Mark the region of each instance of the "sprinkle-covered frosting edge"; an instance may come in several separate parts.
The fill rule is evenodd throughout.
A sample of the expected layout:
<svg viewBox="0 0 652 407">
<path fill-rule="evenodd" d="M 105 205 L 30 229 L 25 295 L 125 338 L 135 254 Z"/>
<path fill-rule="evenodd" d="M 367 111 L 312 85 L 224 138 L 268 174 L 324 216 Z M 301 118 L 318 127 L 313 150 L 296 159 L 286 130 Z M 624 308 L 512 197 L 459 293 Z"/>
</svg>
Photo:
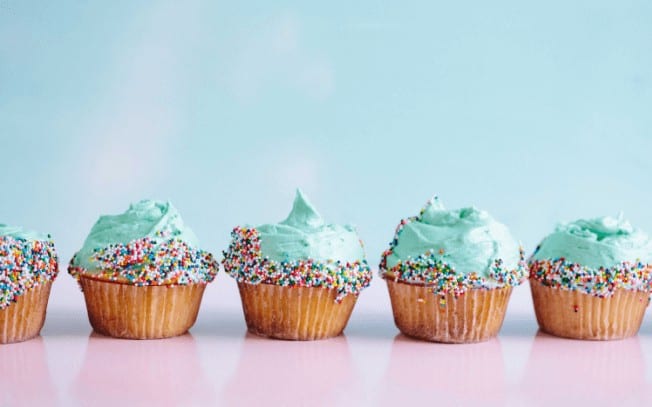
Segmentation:
<svg viewBox="0 0 652 407">
<path fill-rule="evenodd" d="M 226 273 L 240 283 L 257 284 L 263 283 L 285 287 L 319 287 L 337 290 L 336 302 L 340 302 L 346 296 L 350 294 L 357 295 L 370 284 L 372 274 L 366 260 L 343 263 L 335 260 L 323 261 L 315 261 L 311 259 L 279 262 L 270 259 L 262 254 L 258 231 L 254 228 L 238 227 L 234 228 L 231 234 L 232 240 L 227 250 L 223 252 L 224 257 L 222 263 Z"/>
<path fill-rule="evenodd" d="M 82 276 L 113 282 L 123 283 L 138 286 L 172 286 L 194 284 L 205 284 L 213 281 L 219 269 L 219 264 L 210 253 L 190 246 L 181 239 L 171 238 L 164 233 L 157 233 L 158 239 L 147 237 L 125 243 L 113 244 L 103 248 L 96 249 L 91 257 L 101 266 L 98 270 L 88 270 L 76 264 L 76 253 L 69 263 L 68 271 L 77 281 Z"/>
<path fill-rule="evenodd" d="M 611 297 L 619 288 L 631 291 L 652 292 L 652 267 L 637 260 L 633 262 L 625 261 L 610 267 L 590 268 L 577 263 L 568 262 L 563 258 L 554 259 L 530 260 L 529 269 L 529 278 L 545 286 L 570 291 L 576 291 L 602 298 Z"/>
<path fill-rule="evenodd" d="M 5 309 L 17 301 L 19 297 L 23 295 L 32 288 L 55 280 L 58 274 L 58 258 L 53 241 L 32 240 L 7 236 L 0 236 L 0 310 Z"/>
</svg>

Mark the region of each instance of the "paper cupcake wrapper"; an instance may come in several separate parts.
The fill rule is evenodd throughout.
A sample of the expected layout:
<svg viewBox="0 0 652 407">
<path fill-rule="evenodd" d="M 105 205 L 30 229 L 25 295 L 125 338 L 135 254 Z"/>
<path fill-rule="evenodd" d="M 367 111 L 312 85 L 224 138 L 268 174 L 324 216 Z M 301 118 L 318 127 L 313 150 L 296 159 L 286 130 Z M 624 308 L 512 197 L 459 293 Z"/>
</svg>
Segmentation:
<svg viewBox="0 0 652 407">
<path fill-rule="evenodd" d="M 196 321 L 204 290 L 206 284 L 195 284 L 172 286 L 138 286 L 121 283 L 105 281 L 85 276 L 81 276 L 79 281 L 85 298 L 90 324 L 97 333 L 117 338 L 134 339 L 155 339 L 173 337 L 183 334 L 188 331 Z"/>
<path fill-rule="evenodd" d="M 290 340 L 310 340 L 323 339 L 337 336 L 341 334 L 347 324 L 357 299 L 356 295 L 346 295 L 340 303 L 335 302 L 337 290 L 318 287 L 285 287 L 262 283 L 257 285 L 240 282 L 238 285 L 241 297 L 245 319 L 249 332 L 261 336 Z"/>
<path fill-rule="evenodd" d="M 540 328 L 544 332 L 557 336 L 576 339 L 597 340 L 610 340 L 627 338 L 636 335 L 641 325 L 648 303 L 649 293 L 645 292 L 617 289 L 612 296 L 602 298 L 581 292 L 568 290 L 545 286 L 535 280 L 530 280 L 530 284 L 536 317 Z"/>
<path fill-rule="evenodd" d="M 512 289 L 508 287 L 491 289 L 470 289 L 456 298 L 453 294 L 441 295 L 434 294 L 430 288 L 424 285 L 412 284 L 386 279 L 391 301 L 396 326 L 404 335 L 428 341 L 448 343 L 470 343 L 486 341 L 496 336 L 501 328 Z"/>
<path fill-rule="evenodd" d="M 30 339 L 38 335 L 44 324 L 47 306 L 52 282 L 48 281 L 29 289 L 22 295 L 17 297 L 17 301 L 6 308 L 0 311 L 0 344 L 20 342 Z"/>
</svg>

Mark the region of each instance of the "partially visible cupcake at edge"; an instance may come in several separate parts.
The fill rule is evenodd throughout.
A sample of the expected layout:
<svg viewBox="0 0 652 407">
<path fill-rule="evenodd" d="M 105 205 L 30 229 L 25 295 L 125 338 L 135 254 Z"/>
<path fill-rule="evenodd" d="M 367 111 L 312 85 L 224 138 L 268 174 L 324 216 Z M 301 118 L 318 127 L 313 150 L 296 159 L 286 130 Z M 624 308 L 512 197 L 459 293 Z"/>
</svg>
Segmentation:
<svg viewBox="0 0 652 407">
<path fill-rule="evenodd" d="M 436 196 L 428 202 L 418 215 L 402 220 L 398 226 L 389 248 L 382 255 L 379 271 L 387 283 L 396 325 L 403 334 L 423 340 L 450 343 L 468 343 L 484 341 L 496 336 L 501 328 L 512 289 L 526 280 L 527 270 L 523 251 L 506 226 L 493 219 L 487 212 L 470 207 L 448 211 Z"/>
<path fill-rule="evenodd" d="M 70 262 L 68 272 L 78 280 L 84 294 L 90 323 L 97 333 L 119 338 L 146 339 L 173 337 L 185 333 L 195 322 L 206 284 L 214 280 L 219 266 L 210 253 L 200 249 L 197 237 L 184 223 L 176 208 L 169 202 L 143 200 L 130 206 L 123 214 L 101 216 L 92 228 L 80 251 L 76 253 Z"/>
<path fill-rule="evenodd" d="M 355 229 L 350 225 L 327 224 L 301 191 L 297 190 L 295 201 L 288 218 L 278 224 L 267 224 L 255 227 L 236 227 L 232 233 L 232 241 L 224 255 L 223 264 L 226 272 L 237 280 L 248 330 L 256 335 L 291 340 L 308 340 L 321 339 L 340 335 L 346 326 L 360 292 L 369 285 L 372 276 L 366 260 L 362 243 Z"/>
<path fill-rule="evenodd" d="M 53 241 L 49 235 L 31 231 L 16 227 L 0 224 L 0 344 L 19 342 L 30 339 L 38 335 L 44 323 L 51 286 L 58 274 L 58 260 Z"/>
<path fill-rule="evenodd" d="M 602 340 L 619 339 L 635 335 L 640 328 L 649 299 L 652 281 L 652 242 L 646 233 L 633 227 L 621 215 L 617 218 L 607 216 L 559 224 L 553 233 L 544 238 L 529 260 L 530 282 L 537 321 L 542 331 L 558 336 L 579 339 Z"/>
</svg>

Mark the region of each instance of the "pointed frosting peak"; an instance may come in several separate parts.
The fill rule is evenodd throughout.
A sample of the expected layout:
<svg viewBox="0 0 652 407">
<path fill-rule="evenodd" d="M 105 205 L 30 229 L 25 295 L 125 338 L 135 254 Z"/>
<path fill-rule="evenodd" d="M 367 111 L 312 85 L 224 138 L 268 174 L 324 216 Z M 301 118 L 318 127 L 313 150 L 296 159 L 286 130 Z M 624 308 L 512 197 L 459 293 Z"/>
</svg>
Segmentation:
<svg viewBox="0 0 652 407">
<path fill-rule="evenodd" d="M 359 237 L 355 229 L 349 225 L 340 225 L 326 222 L 317 211 L 306 197 L 298 188 L 291 212 L 286 219 L 279 223 L 259 225 L 255 227 L 259 237 L 262 256 L 278 262 L 292 262 L 310 259 L 317 262 L 330 261 L 339 261 L 343 263 L 352 263 L 364 260 L 365 256 Z"/>
<path fill-rule="evenodd" d="M 424 208 L 422 209 L 421 214 L 422 214 L 428 211 L 438 211 L 445 210 L 444 204 L 443 203 L 438 196 L 433 196 L 426 204 Z"/>
<path fill-rule="evenodd" d="M 300 189 L 297 189 L 295 198 L 291 212 L 285 220 L 280 223 L 282 224 L 297 227 L 299 228 L 307 226 L 311 228 L 316 228 L 324 225 L 324 220 Z"/>
<path fill-rule="evenodd" d="M 418 217 L 419 221 L 426 222 L 424 223 L 436 222 L 442 215 L 446 216 L 445 208 L 443 204 L 437 196 L 435 196 L 429 200 L 421 211 Z"/>
</svg>

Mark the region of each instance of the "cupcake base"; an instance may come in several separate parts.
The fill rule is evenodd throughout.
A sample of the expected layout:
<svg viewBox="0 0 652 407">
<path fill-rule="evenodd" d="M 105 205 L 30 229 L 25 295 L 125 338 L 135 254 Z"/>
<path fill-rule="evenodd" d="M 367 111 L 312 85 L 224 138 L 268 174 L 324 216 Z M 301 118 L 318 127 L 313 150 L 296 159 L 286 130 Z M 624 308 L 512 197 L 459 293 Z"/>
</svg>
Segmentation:
<svg viewBox="0 0 652 407">
<path fill-rule="evenodd" d="M 97 333 L 117 338 L 132 339 L 156 339 L 172 337 L 184 334 L 195 323 L 206 284 L 195 284 L 172 286 L 136 286 L 123 283 L 107 281 L 85 276 L 81 276 L 79 281 L 85 298 L 90 324 Z"/>
<path fill-rule="evenodd" d="M 337 290 L 318 287 L 285 287 L 268 284 L 250 284 L 242 282 L 238 284 L 241 297 L 244 315 L 249 332 L 261 336 L 289 340 L 310 340 L 323 339 L 338 336 L 342 333 L 347 324 L 357 299 L 356 295 L 346 295 L 339 304 L 335 302 Z"/>
<path fill-rule="evenodd" d="M 40 332 L 44 324 L 46 313 L 52 282 L 50 281 L 31 288 L 22 295 L 17 297 L 17 301 L 6 308 L 0 311 L 0 344 L 5 344 L 25 341 L 36 337 Z"/>
<path fill-rule="evenodd" d="M 530 284 L 537 321 L 541 330 L 549 334 L 566 338 L 592 340 L 611 340 L 627 338 L 636 335 L 641 325 L 648 302 L 649 294 L 645 292 L 617 289 L 612 296 L 603 298 L 577 291 L 564 290 L 543 285 L 537 281 L 530 280 Z"/>
<path fill-rule="evenodd" d="M 408 336 L 427 341 L 447 343 L 472 343 L 485 341 L 497 336 L 502 325 L 512 288 L 508 287 L 489 289 L 471 289 L 456 298 L 453 294 L 441 295 L 433 294 L 429 287 L 422 285 L 412 284 L 386 279 L 391 301 L 395 324 L 402 333 Z"/>
</svg>

